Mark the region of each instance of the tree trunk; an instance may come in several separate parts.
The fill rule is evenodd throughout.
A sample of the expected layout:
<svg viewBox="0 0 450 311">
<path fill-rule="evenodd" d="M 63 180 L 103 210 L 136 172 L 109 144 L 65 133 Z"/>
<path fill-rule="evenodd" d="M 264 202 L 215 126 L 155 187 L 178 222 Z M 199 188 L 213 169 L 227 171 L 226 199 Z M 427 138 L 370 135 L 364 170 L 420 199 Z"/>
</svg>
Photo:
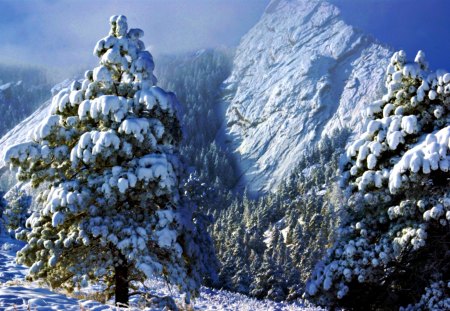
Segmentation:
<svg viewBox="0 0 450 311">
<path fill-rule="evenodd" d="M 115 267 L 115 302 L 116 306 L 119 302 L 123 306 L 122 304 L 128 305 L 129 291 L 128 268 L 127 262 L 125 257 L 121 253 L 118 258 L 123 262 Z"/>
</svg>

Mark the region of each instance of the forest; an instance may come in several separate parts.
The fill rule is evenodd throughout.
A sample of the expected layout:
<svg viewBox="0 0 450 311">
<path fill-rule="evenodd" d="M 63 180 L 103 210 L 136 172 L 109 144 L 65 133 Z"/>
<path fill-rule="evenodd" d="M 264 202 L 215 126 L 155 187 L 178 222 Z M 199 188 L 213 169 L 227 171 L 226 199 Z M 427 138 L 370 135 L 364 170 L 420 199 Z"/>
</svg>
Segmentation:
<svg viewBox="0 0 450 311">
<path fill-rule="evenodd" d="M 194 310 L 203 302 L 207 311 L 216 298 L 241 301 L 229 311 L 257 307 L 278 310 L 450 310 L 450 195 L 448 188 L 450 161 L 450 73 L 444 70 L 432 71 L 422 50 L 411 61 L 403 50 L 390 53 L 368 39 L 358 41 L 351 29 L 349 36 L 358 43 L 332 61 L 316 56 L 305 71 L 304 90 L 285 96 L 291 82 L 270 80 L 268 73 L 256 78 L 275 83 L 269 94 L 262 95 L 260 115 L 241 102 L 251 103 L 262 87 L 252 75 L 260 69 L 283 76 L 293 69 L 270 50 L 258 51 L 263 56 L 252 64 L 242 63 L 249 52 L 244 47 L 204 49 L 194 52 L 153 56 L 144 46 L 144 30 L 129 27 L 125 15 L 113 15 L 109 21 L 110 33 L 94 45 L 97 66 L 54 87 L 44 68 L 0 64 L 0 139 L 0 241 L 3 261 L 15 268 L 0 278 L 0 305 L 10 310 L 39 306 L 40 295 L 25 296 L 26 292 L 11 286 L 33 284 L 69 297 L 97 300 L 98 305 L 86 305 L 88 310 L 103 306 L 155 310 Z M 275 135 L 265 129 L 278 126 L 280 110 L 285 118 L 309 117 L 313 120 L 296 132 L 306 136 L 300 152 L 291 157 L 276 144 L 274 136 L 286 134 L 280 129 Z M 263 166 L 247 148 L 251 138 L 260 158 L 284 159 L 285 170 Z M 328 4 L 323 5 L 331 17 L 320 20 L 320 27 L 343 27 Z M 378 78 L 382 72 L 382 85 L 361 95 L 372 74 Z M 303 48 L 301 36 L 285 41 L 285 49 Z M 261 180 L 269 178 L 259 192 L 245 180 Z M 349 109 L 346 100 L 372 98 Z M 258 27 L 240 45 L 258 40 Z M 367 71 L 362 57 L 377 65 L 373 72 Z M 290 103 L 298 103 L 296 116 L 289 115 Z M 361 107 L 361 120 L 353 122 L 356 107 Z M 9 299 L 10 290 L 27 303 Z M 260 135 L 273 135 L 266 146 Z M 81 303 L 57 309 L 84 308 Z M 331 69 L 317 80 L 323 66 Z M 310 101 L 315 103 L 314 109 L 303 109 Z M 238 82 L 238 73 L 249 73 Z M 264 25 L 264 33 L 275 31 Z M 312 21 L 318 8 L 312 7 Z M 217 308 L 227 309 L 227 302 Z"/>
</svg>

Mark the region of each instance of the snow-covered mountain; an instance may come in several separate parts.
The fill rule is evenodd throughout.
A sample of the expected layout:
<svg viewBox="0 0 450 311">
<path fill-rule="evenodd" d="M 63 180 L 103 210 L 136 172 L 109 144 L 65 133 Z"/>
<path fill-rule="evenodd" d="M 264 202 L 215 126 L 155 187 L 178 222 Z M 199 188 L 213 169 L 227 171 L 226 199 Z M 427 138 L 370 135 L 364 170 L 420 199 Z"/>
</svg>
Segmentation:
<svg viewBox="0 0 450 311">
<path fill-rule="evenodd" d="M 333 130 L 347 127 L 359 132 L 363 127 L 361 112 L 364 107 L 382 93 L 384 70 L 392 53 L 388 48 L 344 22 L 336 6 L 320 0 L 272 0 L 260 20 L 242 39 L 236 51 L 232 72 L 224 84 L 223 101 L 226 108 L 223 114 L 224 122 L 220 139 L 236 158 L 241 174 L 239 185 L 248 187 L 251 192 L 265 192 L 274 190 L 290 173 L 297 163 L 306 147 L 319 142 L 324 135 L 332 135 Z M 50 103 L 46 102 L 33 114 L 0 139 L 0 178 L 4 169 L 3 156 L 7 146 L 24 141 L 46 114 Z"/>
<path fill-rule="evenodd" d="M 2 136 L 15 125 L 30 115 L 44 100 L 48 98 L 48 93 L 51 87 L 49 80 L 46 73 L 43 69 L 28 66 L 12 65 L 0 63 L 0 137 Z"/>
<path fill-rule="evenodd" d="M 231 76 L 225 82 L 226 121 L 224 128 L 229 149 L 236 155 L 242 174 L 239 185 L 248 187 L 251 192 L 274 191 L 276 187 L 295 167 L 306 146 L 317 143 L 325 135 L 331 135 L 335 129 L 347 127 L 358 132 L 364 127 L 360 112 L 381 93 L 384 82 L 384 70 L 392 53 L 391 50 L 343 21 L 337 7 L 324 1 L 314 0 L 272 0 L 259 22 L 243 37 L 237 49 Z"/>
</svg>

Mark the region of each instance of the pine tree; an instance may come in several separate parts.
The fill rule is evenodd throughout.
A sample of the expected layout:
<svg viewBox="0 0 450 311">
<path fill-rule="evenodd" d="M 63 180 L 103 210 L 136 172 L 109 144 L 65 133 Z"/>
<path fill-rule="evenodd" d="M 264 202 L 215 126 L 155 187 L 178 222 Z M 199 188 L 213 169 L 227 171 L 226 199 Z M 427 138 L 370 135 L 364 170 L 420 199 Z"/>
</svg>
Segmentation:
<svg viewBox="0 0 450 311">
<path fill-rule="evenodd" d="M 232 233 L 232 242 L 235 249 L 231 249 L 232 261 L 234 268 L 234 274 L 232 278 L 233 286 L 234 290 L 238 292 L 246 294 L 249 290 L 249 286 L 252 281 L 251 274 L 249 270 L 249 259 L 250 255 L 249 246 L 249 235 L 245 227 L 241 224 L 236 231 Z"/>
<path fill-rule="evenodd" d="M 5 197 L 5 205 L 2 217 L 2 219 L 4 222 L 6 229 L 15 230 L 20 230 L 25 228 L 25 224 L 30 212 L 29 210 L 31 203 L 31 197 L 26 194 L 23 190 L 16 186 L 9 190 Z"/>
<path fill-rule="evenodd" d="M 386 80 L 387 94 L 367 108 L 369 120 L 366 131 L 347 150 L 348 164 L 344 176 L 347 180 L 349 218 L 340 231 L 340 237 L 317 268 L 307 287 L 308 293 L 324 304 L 369 309 L 396 309 L 400 306 L 419 302 L 416 306 L 410 305 L 410 309 L 448 310 L 450 306 L 450 270 L 448 265 L 450 250 L 450 192 L 448 187 L 450 152 L 450 74 L 443 71 L 429 73 L 423 52 L 418 53 L 414 63 L 407 63 L 405 53 L 401 51 L 394 54 L 388 67 Z M 432 302 L 427 308 L 423 301 Z M 430 293 L 437 293 L 431 300 Z M 433 286 L 440 289 L 432 290 Z"/>
<path fill-rule="evenodd" d="M 6 200 L 3 198 L 4 194 L 4 193 L 0 191 L 0 214 L 2 217 L 3 219 L 3 213 L 4 215 L 5 208 L 7 204 Z M 4 233 L 4 231 L 6 231 L 4 227 L 3 222 L 0 222 L 0 235 Z"/>
<path fill-rule="evenodd" d="M 86 285 L 88 281 L 101 282 L 106 285 L 106 293 L 111 296 L 115 293 L 116 303 L 128 303 L 129 289 L 137 282 L 155 276 L 162 276 L 171 284 L 176 284 L 189 297 L 197 292 L 200 285 L 200 273 L 203 269 L 198 259 L 202 252 L 196 243 L 192 204 L 184 204 L 178 190 L 181 168 L 176 148 L 181 138 L 181 131 L 176 113 L 178 105 L 175 95 L 157 87 L 152 56 L 145 48 L 142 41 L 143 31 L 139 29 L 128 29 L 126 16 L 114 16 L 110 18 L 111 28 L 109 35 L 97 43 L 93 53 L 100 58 L 100 66 L 86 72 L 84 81 L 74 81 L 68 89 L 63 89 L 53 98 L 51 114 L 40 126 L 32 141 L 9 148 L 4 159 L 18 169 L 18 180 L 29 181 L 34 188 L 40 185 L 46 188 L 38 195 L 39 208 L 26 222 L 32 231 L 23 231 L 17 236 L 29 243 L 17 254 L 18 262 L 31 267 L 30 274 L 32 279 L 44 278 L 52 287 L 72 288 Z"/>
</svg>

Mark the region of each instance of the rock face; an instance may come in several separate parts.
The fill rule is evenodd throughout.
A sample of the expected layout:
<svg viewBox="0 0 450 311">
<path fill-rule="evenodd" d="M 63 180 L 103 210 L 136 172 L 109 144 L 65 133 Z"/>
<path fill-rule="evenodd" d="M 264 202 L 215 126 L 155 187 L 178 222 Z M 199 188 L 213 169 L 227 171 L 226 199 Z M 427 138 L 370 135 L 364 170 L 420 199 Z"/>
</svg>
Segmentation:
<svg viewBox="0 0 450 311">
<path fill-rule="evenodd" d="M 261 192 L 274 191 L 279 184 L 295 167 L 306 145 L 317 144 L 324 135 L 331 135 L 335 129 L 346 127 L 359 132 L 364 126 L 361 116 L 364 107 L 382 93 L 384 82 L 384 70 L 392 53 L 389 48 L 382 46 L 373 39 L 348 25 L 342 20 L 338 8 L 326 2 L 311 0 L 279 0 L 271 2 L 260 20 L 242 39 L 236 53 L 232 74 L 225 82 L 225 92 L 224 99 L 227 105 L 225 126 L 226 144 L 236 156 L 242 172 L 239 184 L 248 187 L 250 192 Z"/>
</svg>

